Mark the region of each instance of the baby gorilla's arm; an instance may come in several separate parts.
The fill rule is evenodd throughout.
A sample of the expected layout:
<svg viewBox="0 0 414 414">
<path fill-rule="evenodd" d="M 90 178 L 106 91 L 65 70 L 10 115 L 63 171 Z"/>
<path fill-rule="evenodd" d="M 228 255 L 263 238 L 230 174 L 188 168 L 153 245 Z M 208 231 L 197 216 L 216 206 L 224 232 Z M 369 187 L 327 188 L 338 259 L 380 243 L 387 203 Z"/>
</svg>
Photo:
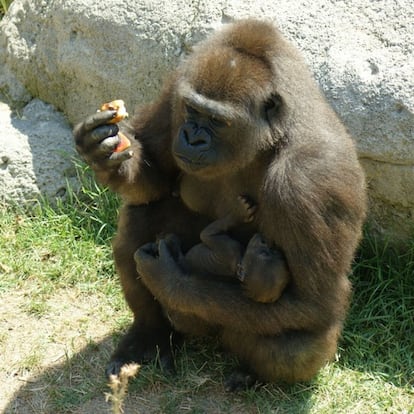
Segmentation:
<svg viewBox="0 0 414 414">
<path fill-rule="evenodd" d="M 241 222 L 249 222 L 253 220 L 256 209 L 256 205 L 248 196 L 240 195 L 232 210 L 228 214 L 221 218 L 212 222 L 200 233 L 201 243 L 195 246 L 186 254 L 185 261 L 189 268 L 196 271 L 211 274 L 230 276 L 236 276 L 237 271 L 237 267 L 241 260 L 243 252 L 243 247 L 239 242 L 228 235 L 227 231 Z"/>
</svg>

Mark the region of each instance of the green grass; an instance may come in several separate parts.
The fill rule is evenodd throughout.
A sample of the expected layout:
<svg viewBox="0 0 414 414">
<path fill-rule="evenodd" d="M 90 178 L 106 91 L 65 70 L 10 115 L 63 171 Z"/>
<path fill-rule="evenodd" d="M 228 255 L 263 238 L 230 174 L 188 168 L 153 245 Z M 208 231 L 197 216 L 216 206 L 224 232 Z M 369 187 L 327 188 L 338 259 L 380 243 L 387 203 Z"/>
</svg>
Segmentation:
<svg viewBox="0 0 414 414">
<path fill-rule="evenodd" d="M 3 308 L 16 296 L 25 298 L 14 314 L 23 316 L 34 323 L 53 323 L 54 333 L 39 333 L 31 347 L 19 351 L 22 355 L 12 368 L 32 375 L 28 385 L 23 385 L 10 400 L 9 413 L 13 404 L 29 406 L 32 413 L 55 412 L 101 412 L 105 409 L 104 394 L 107 389 L 102 375 L 103 367 L 116 341 L 131 320 L 125 305 L 114 270 L 110 246 L 110 240 L 115 230 L 115 221 L 119 203 L 118 199 L 95 184 L 88 169 L 77 167 L 83 189 L 78 193 L 70 193 L 68 200 L 54 205 L 42 202 L 27 211 L 2 207 L 0 215 L 0 293 Z M 223 380 L 235 364 L 234 359 L 224 355 L 217 344 L 206 344 L 197 341 L 189 342 L 177 358 L 177 372 L 175 376 L 165 375 L 155 364 L 143 367 L 138 377 L 130 386 L 126 413 L 142 407 L 142 412 L 173 413 L 375 413 L 414 413 L 414 242 L 401 253 L 380 245 L 367 235 L 364 240 L 351 275 L 354 287 L 353 301 L 336 361 L 324 368 L 312 383 L 285 387 L 271 385 L 234 395 L 223 393 Z M 43 352 L 55 343 L 65 345 L 65 354 L 58 364 L 45 364 Z M 32 326 L 18 328 L 0 336 L 0 348 L 10 339 L 10 335 L 17 335 L 16 349 L 24 345 L 18 338 L 19 329 L 30 332 Z M 70 321 L 78 301 L 86 304 L 86 313 Z M 106 330 L 103 338 L 93 334 L 94 327 Z M 56 297 L 64 297 L 76 297 L 75 301 L 56 302 Z M 40 390 L 35 394 L 41 401 L 37 407 L 32 389 Z M 70 319 L 60 317 L 67 310 Z M 97 401 L 98 408 L 86 408 Z M 7 364 L 0 372 L 10 370 Z M 83 346 L 76 345 L 81 338 Z"/>
<path fill-rule="evenodd" d="M 86 289 L 94 289 L 94 284 L 113 280 L 113 267 L 110 249 L 110 240 L 114 232 L 118 205 L 118 200 L 106 191 L 99 188 L 87 172 L 78 167 L 78 173 L 83 183 L 82 191 L 78 194 L 70 192 L 67 200 L 58 202 L 53 206 L 45 202 L 40 202 L 26 211 L 19 209 L 2 209 L 1 218 L 1 243 L 0 262 L 5 274 L 0 281 L 0 291 L 18 286 L 23 286 L 27 281 L 38 289 L 37 294 L 47 293 L 60 288 L 76 285 Z"/>
<path fill-rule="evenodd" d="M 396 386 L 402 387 L 406 385 L 414 388 L 414 244 L 409 245 L 404 253 L 398 253 L 393 249 L 379 246 L 375 241 L 366 238 L 363 243 L 361 256 L 354 268 L 353 281 L 355 286 L 353 304 L 345 331 L 343 346 L 352 350 L 352 354 L 348 353 L 344 361 L 344 366 L 371 373 Z"/>
<path fill-rule="evenodd" d="M 0 20 L 3 14 L 4 15 L 8 9 L 10 5 L 12 2 L 12 0 L 0 0 Z"/>
</svg>

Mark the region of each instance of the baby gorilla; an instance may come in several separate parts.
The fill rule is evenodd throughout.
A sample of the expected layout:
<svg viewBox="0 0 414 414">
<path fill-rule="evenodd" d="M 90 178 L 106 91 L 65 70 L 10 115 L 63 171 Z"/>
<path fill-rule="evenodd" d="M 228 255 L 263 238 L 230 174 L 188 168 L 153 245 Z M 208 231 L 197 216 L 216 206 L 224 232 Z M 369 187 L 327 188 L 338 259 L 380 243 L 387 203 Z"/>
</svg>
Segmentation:
<svg viewBox="0 0 414 414">
<path fill-rule="evenodd" d="M 195 246 L 188 251 L 181 263 L 188 270 L 209 274 L 236 277 L 243 283 L 246 295 L 254 301 L 268 303 L 276 301 L 282 293 L 288 282 L 288 271 L 285 260 L 280 252 L 270 248 L 258 233 L 253 236 L 245 249 L 241 243 L 233 238 L 227 233 L 230 228 L 235 226 L 242 222 L 252 222 L 257 207 L 248 196 L 240 195 L 234 209 L 222 218 L 212 222 L 200 233 L 201 243 Z"/>
<path fill-rule="evenodd" d="M 289 272 L 284 258 L 280 251 L 270 248 L 258 232 L 251 239 L 248 244 L 244 255 L 238 267 L 237 274 L 239 280 L 243 282 L 246 294 L 250 298 L 258 302 L 267 303 L 275 302 L 281 295 L 288 283 L 288 278 Z"/>
</svg>

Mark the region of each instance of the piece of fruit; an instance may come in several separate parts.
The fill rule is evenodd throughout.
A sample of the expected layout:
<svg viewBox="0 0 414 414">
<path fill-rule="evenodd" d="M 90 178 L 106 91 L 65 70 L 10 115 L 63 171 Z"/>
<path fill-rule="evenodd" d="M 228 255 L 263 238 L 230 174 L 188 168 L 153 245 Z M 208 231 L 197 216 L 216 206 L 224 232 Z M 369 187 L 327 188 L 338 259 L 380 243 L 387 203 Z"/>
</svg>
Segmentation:
<svg viewBox="0 0 414 414">
<path fill-rule="evenodd" d="M 109 110 L 116 111 L 115 116 L 108 122 L 111 124 L 117 123 L 129 116 L 125 107 L 124 101 L 120 99 L 114 100 L 108 103 L 105 103 L 100 107 L 99 111 L 104 111 Z M 114 150 L 115 153 L 123 151 L 131 145 L 130 141 L 122 132 L 118 132 L 118 136 L 120 140 L 119 144 L 117 146 Z"/>
<path fill-rule="evenodd" d="M 117 100 L 114 100 L 108 103 L 104 103 L 100 108 L 100 111 L 111 110 L 115 110 L 116 112 L 115 116 L 108 122 L 112 124 L 119 122 L 129 116 L 126 110 L 124 101 L 120 99 Z"/>
<path fill-rule="evenodd" d="M 122 151 L 129 147 L 131 144 L 130 140 L 121 132 L 119 132 L 118 135 L 120 141 L 116 148 L 115 148 L 113 152 L 117 153 Z"/>
</svg>

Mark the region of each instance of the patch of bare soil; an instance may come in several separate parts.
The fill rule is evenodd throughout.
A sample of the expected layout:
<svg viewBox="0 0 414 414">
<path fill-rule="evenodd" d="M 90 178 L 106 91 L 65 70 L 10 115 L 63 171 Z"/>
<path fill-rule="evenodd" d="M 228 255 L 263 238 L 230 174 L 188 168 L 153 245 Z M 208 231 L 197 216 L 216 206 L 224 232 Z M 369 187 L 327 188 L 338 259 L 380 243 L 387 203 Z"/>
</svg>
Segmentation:
<svg viewBox="0 0 414 414">
<path fill-rule="evenodd" d="M 64 290 L 45 302 L 46 311 L 39 315 L 28 309 L 29 297 L 23 293 L 15 292 L 0 296 L 1 307 L 0 324 L 0 412 L 11 413 L 42 413 L 51 412 L 49 407 L 50 389 L 57 386 L 60 381 L 68 381 L 68 394 L 72 386 L 76 388 L 84 370 L 91 364 L 90 360 L 82 366 L 71 369 L 70 362 L 74 356 L 86 348 L 94 348 L 95 344 L 103 344 L 108 346 L 103 339 L 110 334 L 112 326 L 106 321 L 99 320 L 100 301 L 98 297 L 82 295 L 75 291 Z M 101 359 L 108 357 L 108 348 L 103 352 L 95 352 L 95 364 L 100 372 L 97 377 L 103 382 Z M 104 411 L 89 411 L 93 412 L 106 412 Z M 88 357 L 93 359 L 93 354 Z"/>
</svg>

